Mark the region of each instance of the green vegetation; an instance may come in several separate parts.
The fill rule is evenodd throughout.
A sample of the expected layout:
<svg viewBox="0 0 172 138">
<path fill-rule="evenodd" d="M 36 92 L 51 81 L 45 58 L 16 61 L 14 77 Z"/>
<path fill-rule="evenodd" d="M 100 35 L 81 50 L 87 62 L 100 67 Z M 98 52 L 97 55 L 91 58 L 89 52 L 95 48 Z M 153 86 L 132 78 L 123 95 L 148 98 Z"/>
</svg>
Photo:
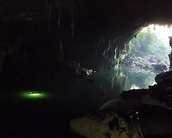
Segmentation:
<svg viewBox="0 0 172 138">
<path fill-rule="evenodd" d="M 128 66 L 125 66 L 124 64 L 120 64 L 122 65 L 119 65 L 119 68 L 115 68 L 114 71 L 114 82 L 116 85 L 120 85 L 118 87 L 122 90 L 128 90 L 132 88 L 133 86 L 137 86 L 139 88 L 148 88 L 148 86 L 153 84 L 155 81 L 154 79 L 156 75 L 156 73 L 151 71 L 152 70 L 145 70 L 138 67 L 132 68 Z"/>
<path fill-rule="evenodd" d="M 148 70 L 147 71 L 143 69 L 137 68 L 131 68 L 129 73 L 128 74 L 127 78 L 125 82 L 124 90 L 128 90 L 131 89 L 132 86 L 137 86 L 139 88 L 148 88 L 148 86 L 153 84 L 155 81 L 154 79 L 156 75 L 157 74 Z"/>
<path fill-rule="evenodd" d="M 153 33 L 149 27 L 143 31 L 139 32 L 136 37 L 137 38 L 133 38 L 129 43 L 129 56 L 145 58 L 143 59 L 148 60 L 152 58 L 156 58 L 157 62 L 158 60 L 162 61 L 169 62 L 168 57 L 169 52 L 170 54 L 170 46 L 165 46 L 162 40 L 160 40 L 154 32 Z"/>
<path fill-rule="evenodd" d="M 124 90 L 128 90 L 132 88 L 148 88 L 148 86 L 153 84 L 155 82 L 154 79 L 157 74 L 165 68 L 165 65 L 168 69 L 169 63 L 169 59 L 168 55 L 171 51 L 171 49 L 168 43 L 168 33 L 167 28 L 163 27 L 167 30 L 160 30 L 164 28 L 160 26 L 158 26 L 154 28 L 153 25 L 151 25 L 147 27 L 142 29 L 128 44 L 128 46 L 127 51 L 122 52 L 116 59 L 117 63 L 121 63 L 122 64 L 117 64 L 114 69 L 114 81 L 120 88 Z"/>
</svg>

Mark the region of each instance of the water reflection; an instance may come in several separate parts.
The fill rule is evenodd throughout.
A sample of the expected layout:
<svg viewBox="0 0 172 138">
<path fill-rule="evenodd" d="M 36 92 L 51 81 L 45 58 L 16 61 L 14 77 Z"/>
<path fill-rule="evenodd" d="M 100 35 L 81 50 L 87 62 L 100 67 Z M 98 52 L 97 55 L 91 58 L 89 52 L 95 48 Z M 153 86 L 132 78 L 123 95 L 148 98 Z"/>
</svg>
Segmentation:
<svg viewBox="0 0 172 138">
<path fill-rule="evenodd" d="M 115 87 L 119 87 L 121 91 L 125 90 L 124 91 L 132 89 L 137 89 L 148 88 L 149 85 L 151 85 L 155 84 L 155 80 L 154 79 L 157 74 L 157 73 L 152 70 L 147 70 L 140 68 L 136 66 L 135 67 L 127 66 L 123 64 L 120 65 L 117 65 L 114 69 L 114 77 L 112 79 L 112 83 L 111 88 L 113 89 L 115 85 Z"/>
</svg>

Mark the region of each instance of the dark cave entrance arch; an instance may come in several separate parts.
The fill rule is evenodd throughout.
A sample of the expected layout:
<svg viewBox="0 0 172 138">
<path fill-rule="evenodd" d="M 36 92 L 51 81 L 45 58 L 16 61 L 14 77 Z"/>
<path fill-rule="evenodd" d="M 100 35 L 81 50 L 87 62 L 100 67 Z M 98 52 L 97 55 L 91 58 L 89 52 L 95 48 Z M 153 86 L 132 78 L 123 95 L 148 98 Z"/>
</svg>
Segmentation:
<svg viewBox="0 0 172 138">
<path fill-rule="evenodd" d="M 165 25 L 151 24 L 147 26 L 140 29 L 137 33 L 128 43 L 126 48 L 122 54 L 124 58 L 122 60 L 120 66 L 119 64 L 117 68 L 113 69 L 115 70 L 115 77 L 120 78 L 120 85 L 122 86 L 122 90 L 137 89 L 148 88 L 150 84 L 151 85 L 155 84 L 155 80 L 154 79 L 156 75 L 164 71 L 170 70 L 169 69 L 170 63 L 168 54 L 169 55 L 171 51 L 171 48 L 169 44 L 169 37 L 172 36 L 172 26 L 170 25 Z M 118 71 L 117 70 L 118 67 Z"/>
</svg>

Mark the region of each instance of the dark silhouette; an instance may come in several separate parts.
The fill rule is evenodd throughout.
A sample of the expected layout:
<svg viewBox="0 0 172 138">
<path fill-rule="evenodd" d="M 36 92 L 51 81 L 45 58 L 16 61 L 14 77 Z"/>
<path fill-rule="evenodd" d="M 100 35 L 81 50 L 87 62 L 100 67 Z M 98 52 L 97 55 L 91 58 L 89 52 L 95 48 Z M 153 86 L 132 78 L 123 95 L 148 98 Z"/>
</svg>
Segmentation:
<svg viewBox="0 0 172 138">
<path fill-rule="evenodd" d="M 167 56 L 169 56 L 170 64 L 170 69 L 172 69 L 172 50 L 171 53 Z M 172 49 L 172 36 L 169 36 L 169 44 L 171 47 Z"/>
</svg>

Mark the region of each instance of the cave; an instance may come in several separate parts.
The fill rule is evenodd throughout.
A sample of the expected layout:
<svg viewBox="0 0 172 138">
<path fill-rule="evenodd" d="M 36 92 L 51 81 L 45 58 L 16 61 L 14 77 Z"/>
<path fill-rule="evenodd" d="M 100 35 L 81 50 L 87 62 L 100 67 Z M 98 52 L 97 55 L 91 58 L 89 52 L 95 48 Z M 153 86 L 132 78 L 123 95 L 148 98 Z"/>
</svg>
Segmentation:
<svg viewBox="0 0 172 138">
<path fill-rule="evenodd" d="M 123 90 L 148 88 L 149 85 L 151 85 L 155 84 L 155 79 L 154 81 L 155 76 L 162 72 L 164 72 L 170 70 L 170 64 L 169 57 L 168 57 L 171 51 L 171 49 L 169 43 L 169 38 L 171 35 L 171 30 L 170 25 L 163 25 L 151 24 L 147 26 L 142 28 L 141 28 L 139 32 L 132 38 L 126 46 L 126 47 L 120 55 L 120 65 L 121 71 L 123 75 L 121 77 L 125 76 L 126 80 L 123 85 L 124 86 Z M 119 70 L 119 65 L 118 68 Z"/>
<path fill-rule="evenodd" d="M 157 138 L 171 137 L 172 121 L 171 117 L 172 113 L 172 83 L 172 74 L 171 70 L 172 66 L 172 18 L 171 14 L 172 8 L 172 1 L 154 0 L 31 0 L 27 1 L 15 0 L 0 0 L 0 95 L 0 100 L 1 126 L 0 137 L 5 138 L 12 137 L 16 138 L 31 137 L 35 138 L 43 137 L 80 138 L 84 137 L 89 138 L 114 138 L 118 137 L 137 138 Z"/>
</svg>

